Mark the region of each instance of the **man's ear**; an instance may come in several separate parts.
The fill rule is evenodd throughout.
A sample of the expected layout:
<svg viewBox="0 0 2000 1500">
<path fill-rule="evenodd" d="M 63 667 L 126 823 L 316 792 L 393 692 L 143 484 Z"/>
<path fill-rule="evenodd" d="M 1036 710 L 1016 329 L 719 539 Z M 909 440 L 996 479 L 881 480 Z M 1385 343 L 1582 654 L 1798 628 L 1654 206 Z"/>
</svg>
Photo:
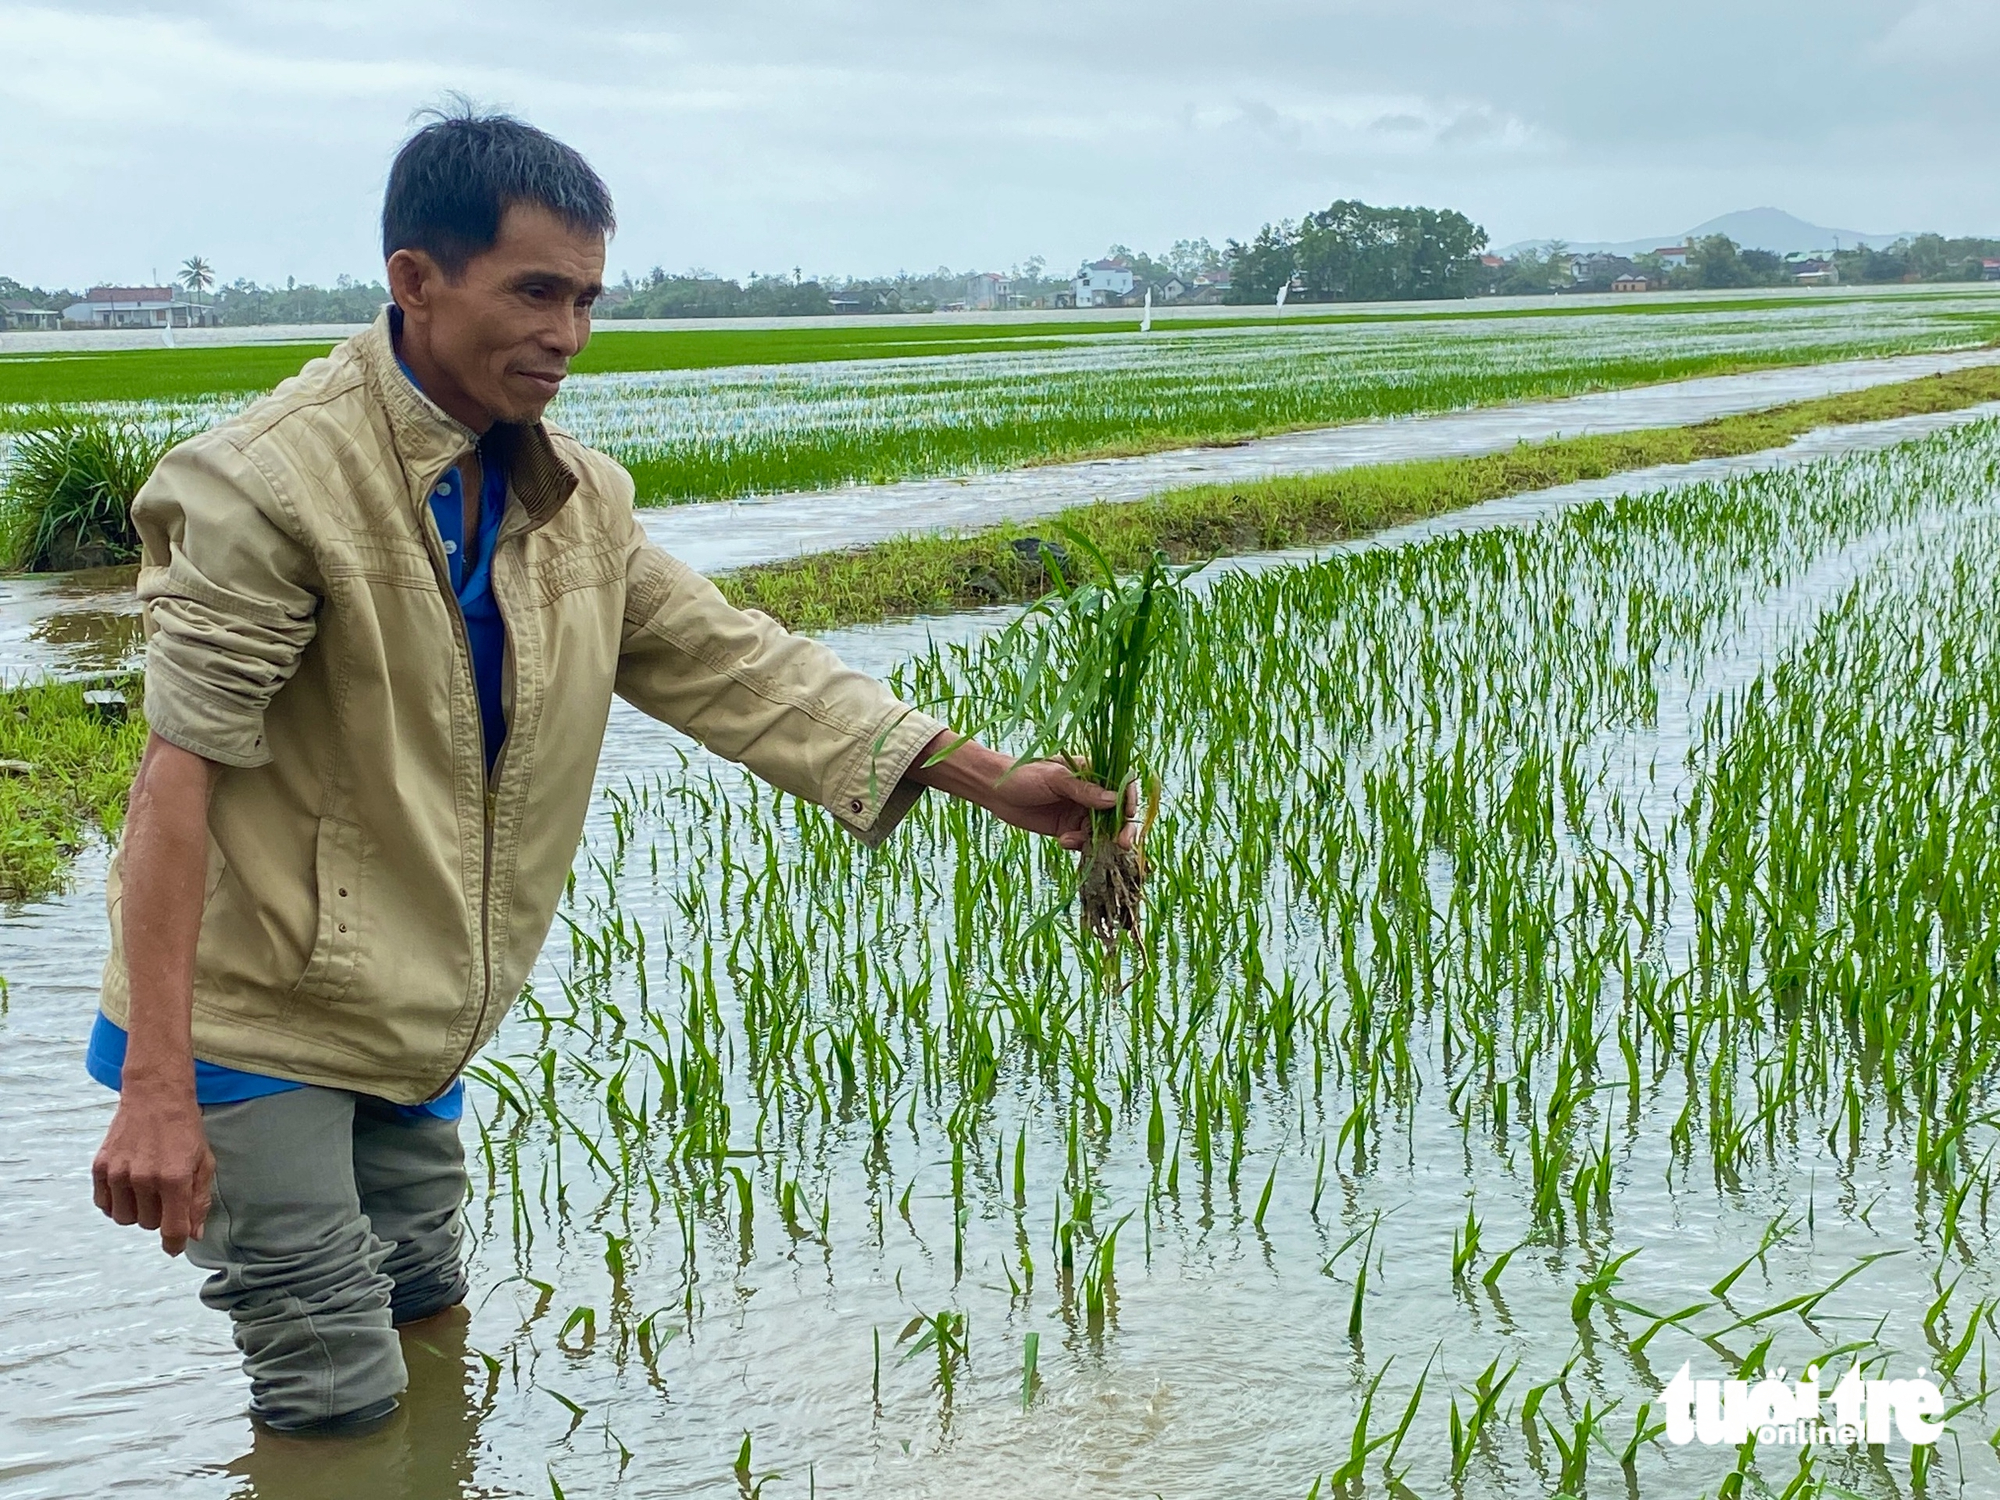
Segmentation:
<svg viewBox="0 0 2000 1500">
<path fill-rule="evenodd" d="M 388 285 L 392 299 L 407 316 L 423 317 L 429 310 L 432 290 L 443 275 L 442 267 L 423 250 L 404 248 L 393 252 L 387 263 Z"/>
</svg>

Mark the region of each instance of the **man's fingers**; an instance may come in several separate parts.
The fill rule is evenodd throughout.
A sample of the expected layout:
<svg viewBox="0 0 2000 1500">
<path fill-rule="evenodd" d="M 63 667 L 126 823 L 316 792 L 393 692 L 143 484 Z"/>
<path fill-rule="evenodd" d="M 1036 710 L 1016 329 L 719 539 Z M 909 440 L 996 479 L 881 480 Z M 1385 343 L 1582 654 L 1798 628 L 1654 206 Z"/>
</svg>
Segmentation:
<svg viewBox="0 0 2000 1500">
<path fill-rule="evenodd" d="M 1058 835 L 1058 844 L 1067 851 L 1078 852 L 1083 850 L 1086 844 L 1086 835 L 1079 831 L 1067 831 Z"/>
<path fill-rule="evenodd" d="M 1073 770 L 1066 770 L 1061 773 L 1058 789 L 1071 800 L 1095 809 L 1103 809 L 1115 806 L 1118 801 L 1118 794 L 1113 790 L 1084 779 Z"/>
<path fill-rule="evenodd" d="M 214 1177 L 214 1162 L 211 1154 L 205 1153 L 197 1167 L 188 1219 L 188 1237 L 200 1241 L 212 1203 L 212 1189 Z"/>
<path fill-rule="evenodd" d="M 183 1253 L 187 1242 L 185 1237 L 176 1235 L 171 1236 L 163 1232 L 161 1236 L 162 1249 L 167 1255 L 177 1257 Z"/>
<path fill-rule="evenodd" d="M 107 1186 L 109 1205 L 106 1211 L 116 1223 L 129 1226 L 136 1223 L 138 1215 L 135 1195 L 129 1180 L 115 1175 L 108 1178 Z"/>
<path fill-rule="evenodd" d="M 194 1221 L 192 1215 L 193 1183 L 166 1184 L 161 1193 L 158 1227 L 164 1247 L 171 1242 L 183 1244 L 192 1231 Z M 168 1254 L 179 1253 L 174 1249 L 169 1248 Z"/>
<path fill-rule="evenodd" d="M 112 1196 L 105 1167 L 101 1160 L 93 1164 L 93 1200 L 99 1211 L 109 1216 L 112 1211 Z"/>
<path fill-rule="evenodd" d="M 139 1226 L 149 1231 L 161 1228 L 163 1207 L 161 1195 L 156 1187 L 150 1184 L 134 1184 L 134 1195 Z"/>
</svg>

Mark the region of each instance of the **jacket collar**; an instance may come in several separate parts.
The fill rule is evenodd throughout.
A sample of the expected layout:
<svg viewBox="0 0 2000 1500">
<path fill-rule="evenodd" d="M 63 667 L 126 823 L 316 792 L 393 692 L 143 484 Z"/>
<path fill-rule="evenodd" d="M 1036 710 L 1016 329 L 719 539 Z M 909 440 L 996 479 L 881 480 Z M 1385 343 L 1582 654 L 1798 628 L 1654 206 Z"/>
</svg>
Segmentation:
<svg viewBox="0 0 2000 1500">
<path fill-rule="evenodd" d="M 368 329 L 349 340 L 348 347 L 364 371 L 370 390 L 384 411 L 411 495 L 425 495 L 438 476 L 481 438 L 431 401 L 399 367 L 393 336 L 402 312 L 391 302 Z M 544 422 L 529 424 L 498 424 L 487 436 L 488 448 L 504 457 L 512 492 L 526 513 L 530 529 L 541 527 L 558 513 L 578 486 L 579 476 L 557 453 Z"/>
</svg>

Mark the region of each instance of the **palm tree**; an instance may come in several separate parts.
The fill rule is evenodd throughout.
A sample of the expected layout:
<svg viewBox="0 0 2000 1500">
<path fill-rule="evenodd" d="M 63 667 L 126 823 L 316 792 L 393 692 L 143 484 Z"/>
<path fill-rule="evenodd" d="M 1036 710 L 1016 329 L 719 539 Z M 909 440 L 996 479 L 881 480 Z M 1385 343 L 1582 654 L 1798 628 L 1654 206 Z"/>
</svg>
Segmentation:
<svg viewBox="0 0 2000 1500">
<path fill-rule="evenodd" d="M 198 302 L 200 294 L 214 286 L 213 268 L 204 258 L 197 255 L 185 260 L 177 279 Z"/>
</svg>

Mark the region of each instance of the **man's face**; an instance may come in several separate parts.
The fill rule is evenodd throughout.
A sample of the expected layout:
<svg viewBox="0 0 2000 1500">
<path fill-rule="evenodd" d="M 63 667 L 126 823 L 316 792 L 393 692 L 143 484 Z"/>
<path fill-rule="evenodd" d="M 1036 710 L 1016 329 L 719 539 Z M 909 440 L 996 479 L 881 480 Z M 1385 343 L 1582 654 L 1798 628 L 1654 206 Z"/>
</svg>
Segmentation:
<svg viewBox="0 0 2000 1500">
<path fill-rule="evenodd" d="M 404 354 L 428 394 L 456 418 L 481 432 L 494 421 L 529 423 L 538 420 L 568 372 L 569 361 L 590 339 L 592 305 L 601 292 L 606 247 L 602 234 L 576 228 L 539 205 L 516 203 L 504 210 L 495 244 L 470 260 L 454 280 L 423 252 L 399 250 L 389 263 L 391 289 L 404 312 Z"/>
</svg>

